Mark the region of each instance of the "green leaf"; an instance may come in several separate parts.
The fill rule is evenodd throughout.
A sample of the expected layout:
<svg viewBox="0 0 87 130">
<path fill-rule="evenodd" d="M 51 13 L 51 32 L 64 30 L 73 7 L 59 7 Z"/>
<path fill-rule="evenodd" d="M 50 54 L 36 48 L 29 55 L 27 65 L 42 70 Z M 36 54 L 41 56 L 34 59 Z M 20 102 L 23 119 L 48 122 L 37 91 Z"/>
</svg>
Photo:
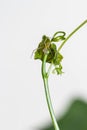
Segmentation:
<svg viewBox="0 0 87 130">
<path fill-rule="evenodd" d="M 51 44 L 49 51 L 48 58 L 47 56 L 47 61 L 45 62 L 49 63 L 52 63 L 55 56 L 55 54 L 57 50 L 57 48 L 55 44 L 53 44 L 55 43 Z"/>
<path fill-rule="evenodd" d="M 58 51 L 57 53 L 56 51 L 55 56 L 53 60 L 54 65 L 59 65 L 63 58 L 63 57 Z"/>
<path fill-rule="evenodd" d="M 60 63 L 57 67 L 56 65 L 52 72 L 55 74 L 56 72 L 59 76 L 60 75 L 63 73 L 62 70 L 62 65 Z"/>
<path fill-rule="evenodd" d="M 38 50 L 35 52 L 34 59 L 38 59 L 42 60 L 42 55 L 43 55 L 42 51 Z"/>
<path fill-rule="evenodd" d="M 64 115 L 59 119 L 57 118 L 58 123 L 60 128 L 60 130 L 87 130 L 87 102 L 84 101 L 80 99 L 78 99 L 76 100 L 71 103 L 70 104 L 67 109 L 67 111 L 63 111 L 65 112 L 60 115 Z M 46 124 L 45 123 L 44 128 L 38 129 L 39 130 L 54 130 L 54 129 L 53 125 L 49 123 L 50 124 Z M 43 125 L 42 126 L 43 128 Z"/>
<path fill-rule="evenodd" d="M 36 50 L 34 55 L 34 59 L 38 59 L 43 60 L 43 58 L 46 52 L 47 53 L 49 51 L 51 43 L 49 38 L 47 36 L 43 35 L 42 40 L 39 44 L 37 49 Z"/>
</svg>

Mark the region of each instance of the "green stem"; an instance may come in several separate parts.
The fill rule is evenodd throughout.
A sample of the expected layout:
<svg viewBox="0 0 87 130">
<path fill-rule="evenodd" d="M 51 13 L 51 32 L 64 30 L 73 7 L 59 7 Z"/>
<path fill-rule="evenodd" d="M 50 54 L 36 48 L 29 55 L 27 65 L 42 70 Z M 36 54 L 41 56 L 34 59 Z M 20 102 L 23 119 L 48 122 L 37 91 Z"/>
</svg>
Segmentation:
<svg viewBox="0 0 87 130">
<path fill-rule="evenodd" d="M 48 78 L 50 74 L 50 73 L 53 63 L 51 63 L 49 67 L 47 73 Z"/>
<path fill-rule="evenodd" d="M 68 36 L 62 43 L 58 49 L 58 53 L 60 51 L 63 46 L 72 35 L 80 29 L 83 25 L 87 23 L 87 21 L 86 19 L 83 23 L 78 26 L 75 30 L 71 32 Z"/>
<path fill-rule="evenodd" d="M 45 93 L 48 107 L 52 121 L 53 125 L 55 129 L 55 130 L 59 130 L 59 129 L 55 116 L 54 111 L 52 105 L 52 103 L 49 90 L 48 81 L 49 74 L 46 72 L 46 63 L 47 55 L 45 55 L 43 60 L 42 63 L 42 74 L 44 85 Z M 48 70 L 48 72 L 49 72 L 49 71 Z"/>
</svg>

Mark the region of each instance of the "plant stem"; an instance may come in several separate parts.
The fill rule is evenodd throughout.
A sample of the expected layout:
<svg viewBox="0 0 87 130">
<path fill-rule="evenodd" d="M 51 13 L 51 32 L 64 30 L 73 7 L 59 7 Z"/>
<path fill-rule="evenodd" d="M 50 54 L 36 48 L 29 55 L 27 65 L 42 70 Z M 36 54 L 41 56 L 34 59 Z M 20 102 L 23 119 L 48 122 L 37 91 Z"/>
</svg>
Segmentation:
<svg viewBox="0 0 87 130">
<path fill-rule="evenodd" d="M 52 62 L 48 70 L 48 72 L 46 72 L 46 62 L 48 54 L 45 54 L 42 62 L 42 77 L 43 79 L 45 92 L 46 98 L 47 103 L 49 111 L 52 121 L 53 125 L 55 129 L 55 130 L 59 130 L 59 127 L 56 120 L 53 108 L 51 99 L 50 94 L 48 82 L 48 80 L 50 73 L 52 65 Z M 62 43 L 59 47 L 58 49 L 58 53 L 67 41 L 68 39 L 72 37 L 72 35 L 78 31 L 83 25 L 87 23 L 87 20 L 86 20 L 81 24 L 76 28 L 76 29 L 72 31 Z"/>
<path fill-rule="evenodd" d="M 83 23 L 78 26 L 75 30 L 71 32 L 68 36 L 62 43 L 58 49 L 58 53 L 60 51 L 63 46 L 72 35 L 78 31 L 81 27 L 87 23 L 87 21 L 86 19 Z"/>
<path fill-rule="evenodd" d="M 50 74 L 50 73 L 53 63 L 51 63 L 49 67 L 47 73 L 48 78 Z"/>
<path fill-rule="evenodd" d="M 43 61 L 42 62 L 42 76 L 44 84 L 45 93 L 48 107 L 52 121 L 53 125 L 55 129 L 55 130 L 59 130 L 59 129 L 55 116 L 54 111 L 52 105 L 50 94 L 49 90 L 48 81 L 49 74 L 46 72 L 46 65 L 47 53 L 44 57 Z M 51 69 L 51 68 L 50 67 L 50 69 Z M 49 72 L 49 71 L 48 70 L 48 72 Z"/>
</svg>

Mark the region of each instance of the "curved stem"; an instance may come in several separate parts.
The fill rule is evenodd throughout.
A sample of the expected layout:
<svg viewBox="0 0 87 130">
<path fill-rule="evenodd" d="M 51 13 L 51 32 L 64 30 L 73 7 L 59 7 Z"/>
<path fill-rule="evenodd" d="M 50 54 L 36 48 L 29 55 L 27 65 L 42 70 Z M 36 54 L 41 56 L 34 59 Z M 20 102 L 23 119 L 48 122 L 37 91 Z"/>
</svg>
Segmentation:
<svg viewBox="0 0 87 130">
<path fill-rule="evenodd" d="M 49 76 L 47 72 L 46 74 L 46 63 L 47 55 L 45 55 L 42 63 L 42 74 L 44 85 L 45 93 L 48 107 L 52 121 L 53 125 L 55 129 L 55 130 L 59 130 L 59 129 L 55 116 L 54 111 L 52 105 L 50 94 L 49 89 L 48 82 L 48 78 Z"/>
<path fill-rule="evenodd" d="M 87 23 L 87 21 L 86 19 L 83 23 L 78 26 L 75 30 L 71 32 L 68 36 L 62 43 L 58 49 L 58 53 L 60 51 L 63 46 L 72 35 L 80 29 L 83 25 Z"/>
</svg>

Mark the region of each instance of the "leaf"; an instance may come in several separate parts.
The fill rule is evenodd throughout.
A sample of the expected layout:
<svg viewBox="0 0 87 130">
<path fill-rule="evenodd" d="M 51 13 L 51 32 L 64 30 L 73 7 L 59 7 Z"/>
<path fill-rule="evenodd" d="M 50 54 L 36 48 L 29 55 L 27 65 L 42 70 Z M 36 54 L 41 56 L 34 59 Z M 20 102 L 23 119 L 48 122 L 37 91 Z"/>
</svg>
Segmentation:
<svg viewBox="0 0 87 130">
<path fill-rule="evenodd" d="M 34 55 L 34 59 L 38 59 L 43 60 L 44 54 L 49 50 L 51 43 L 50 44 L 50 39 L 46 36 L 44 35 L 42 38 L 42 40 L 39 44 L 37 49 L 36 50 Z"/>
<path fill-rule="evenodd" d="M 53 60 L 54 65 L 59 65 L 63 58 L 63 57 L 58 51 L 57 53 L 56 51 L 55 56 Z"/>
<path fill-rule="evenodd" d="M 55 56 L 56 51 L 57 53 L 57 48 L 55 44 L 52 43 L 50 47 L 48 57 L 47 56 L 47 61 L 45 62 L 49 63 L 52 63 Z"/>
<path fill-rule="evenodd" d="M 77 99 L 78 100 L 76 100 L 69 104 L 72 104 L 68 106 L 71 106 L 67 109 L 68 110 L 60 115 L 64 115 L 59 119 L 57 118 L 58 123 L 60 128 L 60 130 L 87 130 L 87 102 Z M 53 128 L 52 124 L 49 123 L 48 125 L 44 125 L 44 128 L 38 129 L 41 130 L 54 130 L 54 126 Z"/>
<path fill-rule="evenodd" d="M 62 70 L 62 65 L 60 63 L 59 66 L 55 66 L 54 70 L 51 72 L 56 73 L 59 75 L 61 75 L 63 73 Z"/>
<path fill-rule="evenodd" d="M 34 59 L 40 59 L 41 60 L 42 59 L 42 55 L 43 55 L 42 51 L 38 50 L 35 52 Z"/>
</svg>

